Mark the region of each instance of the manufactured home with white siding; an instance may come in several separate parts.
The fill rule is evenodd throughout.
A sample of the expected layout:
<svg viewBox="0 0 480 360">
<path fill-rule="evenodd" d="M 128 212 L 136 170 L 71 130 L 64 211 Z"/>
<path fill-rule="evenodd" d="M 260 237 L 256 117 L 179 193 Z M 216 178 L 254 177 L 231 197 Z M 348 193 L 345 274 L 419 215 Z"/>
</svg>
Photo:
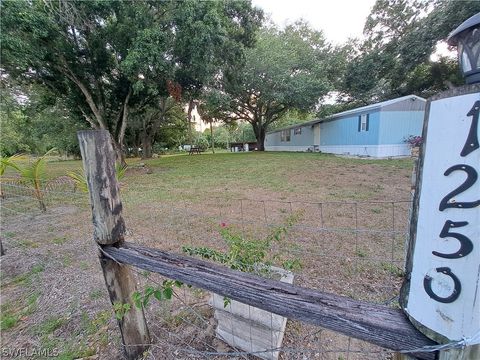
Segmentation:
<svg viewBox="0 0 480 360">
<path fill-rule="evenodd" d="M 304 123 L 269 132 L 266 134 L 265 147 L 266 151 L 309 151 L 348 155 L 378 157 L 406 156 L 410 154 L 410 148 L 403 140 L 411 135 L 417 136 L 422 134 L 424 115 L 426 100 L 414 95 L 410 95 L 346 111 L 321 119 L 317 119 Z"/>
</svg>

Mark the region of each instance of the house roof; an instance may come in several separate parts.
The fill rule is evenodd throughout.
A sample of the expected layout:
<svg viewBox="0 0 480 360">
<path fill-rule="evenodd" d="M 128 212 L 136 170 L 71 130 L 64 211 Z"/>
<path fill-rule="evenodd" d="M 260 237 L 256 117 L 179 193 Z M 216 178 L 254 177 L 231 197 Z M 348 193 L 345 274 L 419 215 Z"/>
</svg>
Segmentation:
<svg viewBox="0 0 480 360">
<path fill-rule="evenodd" d="M 321 119 L 314 119 L 310 121 L 304 123 L 296 124 L 283 128 L 270 131 L 267 134 L 289 129 L 311 125 L 318 123 L 335 120 L 335 119 L 347 116 L 352 114 L 366 112 L 382 108 L 396 103 L 410 99 L 415 100 L 419 100 L 426 103 L 425 99 L 415 95 L 408 95 L 405 96 L 389 100 L 349 110 L 334 114 Z"/>
</svg>

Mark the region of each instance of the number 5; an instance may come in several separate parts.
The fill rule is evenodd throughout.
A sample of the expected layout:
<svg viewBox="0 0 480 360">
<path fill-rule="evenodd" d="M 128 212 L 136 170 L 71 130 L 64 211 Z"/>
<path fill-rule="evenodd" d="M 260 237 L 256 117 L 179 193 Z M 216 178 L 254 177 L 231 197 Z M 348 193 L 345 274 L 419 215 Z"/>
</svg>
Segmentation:
<svg viewBox="0 0 480 360">
<path fill-rule="evenodd" d="M 458 222 L 454 222 L 448 219 L 445 223 L 439 236 L 443 238 L 451 237 L 457 239 L 460 243 L 460 247 L 457 252 L 448 254 L 432 251 L 432 254 L 439 257 L 451 259 L 461 258 L 467 255 L 472 252 L 473 248 L 473 244 L 471 240 L 467 237 L 459 233 L 450 232 L 450 228 L 454 228 L 461 227 L 468 225 L 469 223 L 465 221 Z"/>
</svg>

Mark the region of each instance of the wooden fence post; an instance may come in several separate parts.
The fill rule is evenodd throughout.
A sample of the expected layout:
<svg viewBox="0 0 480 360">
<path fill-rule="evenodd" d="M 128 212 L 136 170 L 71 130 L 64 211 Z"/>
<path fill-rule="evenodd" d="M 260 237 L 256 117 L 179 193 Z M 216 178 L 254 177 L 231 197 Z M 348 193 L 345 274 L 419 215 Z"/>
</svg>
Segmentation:
<svg viewBox="0 0 480 360">
<path fill-rule="evenodd" d="M 105 130 L 91 130 L 87 131 L 79 131 L 77 135 L 83 160 L 84 169 L 89 191 L 92 210 L 92 219 L 94 227 L 94 239 L 100 247 L 107 245 L 118 247 L 124 242 L 125 225 L 122 216 L 122 205 L 119 195 L 118 186 L 115 175 L 115 154 L 112 146 L 109 132 Z M 112 305 L 121 304 L 127 304 L 130 308 L 118 322 L 122 337 L 124 351 L 127 359 L 135 359 L 141 356 L 149 346 L 150 338 L 144 314 L 143 308 L 137 308 L 131 300 L 131 296 L 136 289 L 133 274 L 129 268 L 110 259 L 99 250 L 100 262 Z"/>
</svg>

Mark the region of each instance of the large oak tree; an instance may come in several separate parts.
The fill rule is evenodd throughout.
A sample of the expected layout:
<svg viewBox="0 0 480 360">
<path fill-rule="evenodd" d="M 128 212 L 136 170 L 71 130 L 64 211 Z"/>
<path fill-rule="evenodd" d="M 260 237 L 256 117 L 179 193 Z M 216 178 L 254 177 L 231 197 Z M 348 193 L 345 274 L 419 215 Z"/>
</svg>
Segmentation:
<svg viewBox="0 0 480 360">
<path fill-rule="evenodd" d="M 80 114 L 93 128 L 110 130 L 117 153 L 120 157 L 131 109 L 156 107 L 168 94 L 167 81 L 179 82 L 186 92 L 192 89 L 198 90 L 218 73 L 231 60 L 242 59 L 243 47 L 252 45 L 255 30 L 259 23 L 262 14 L 252 7 L 250 2 L 221 1 L 209 2 L 187 1 L 153 1 L 145 0 L 129 1 L 95 0 L 89 1 L 53 0 L 11 1 L 1 1 L 1 43 L 2 70 L 16 80 L 40 83 L 58 96 L 66 98 L 72 113 Z"/>
<path fill-rule="evenodd" d="M 328 71 L 330 69 L 331 49 L 324 39 L 322 33 L 312 29 L 306 24 L 300 22 L 280 30 L 272 26 L 263 28 L 260 32 L 255 47 L 247 50 L 245 56 L 246 60 L 243 66 L 227 70 L 219 82 L 217 90 L 211 90 L 207 97 L 207 102 L 212 102 L 224 113 L 220 116 L 227 121 L 232 120 L 246 121 L 252 125 L 256 137 L 259 150 L 264 150 L 265 135 L 270 125 L 276 121 L 289 109 L 311 110 L 315 107 L 331 88 Z"/>
</svg>

